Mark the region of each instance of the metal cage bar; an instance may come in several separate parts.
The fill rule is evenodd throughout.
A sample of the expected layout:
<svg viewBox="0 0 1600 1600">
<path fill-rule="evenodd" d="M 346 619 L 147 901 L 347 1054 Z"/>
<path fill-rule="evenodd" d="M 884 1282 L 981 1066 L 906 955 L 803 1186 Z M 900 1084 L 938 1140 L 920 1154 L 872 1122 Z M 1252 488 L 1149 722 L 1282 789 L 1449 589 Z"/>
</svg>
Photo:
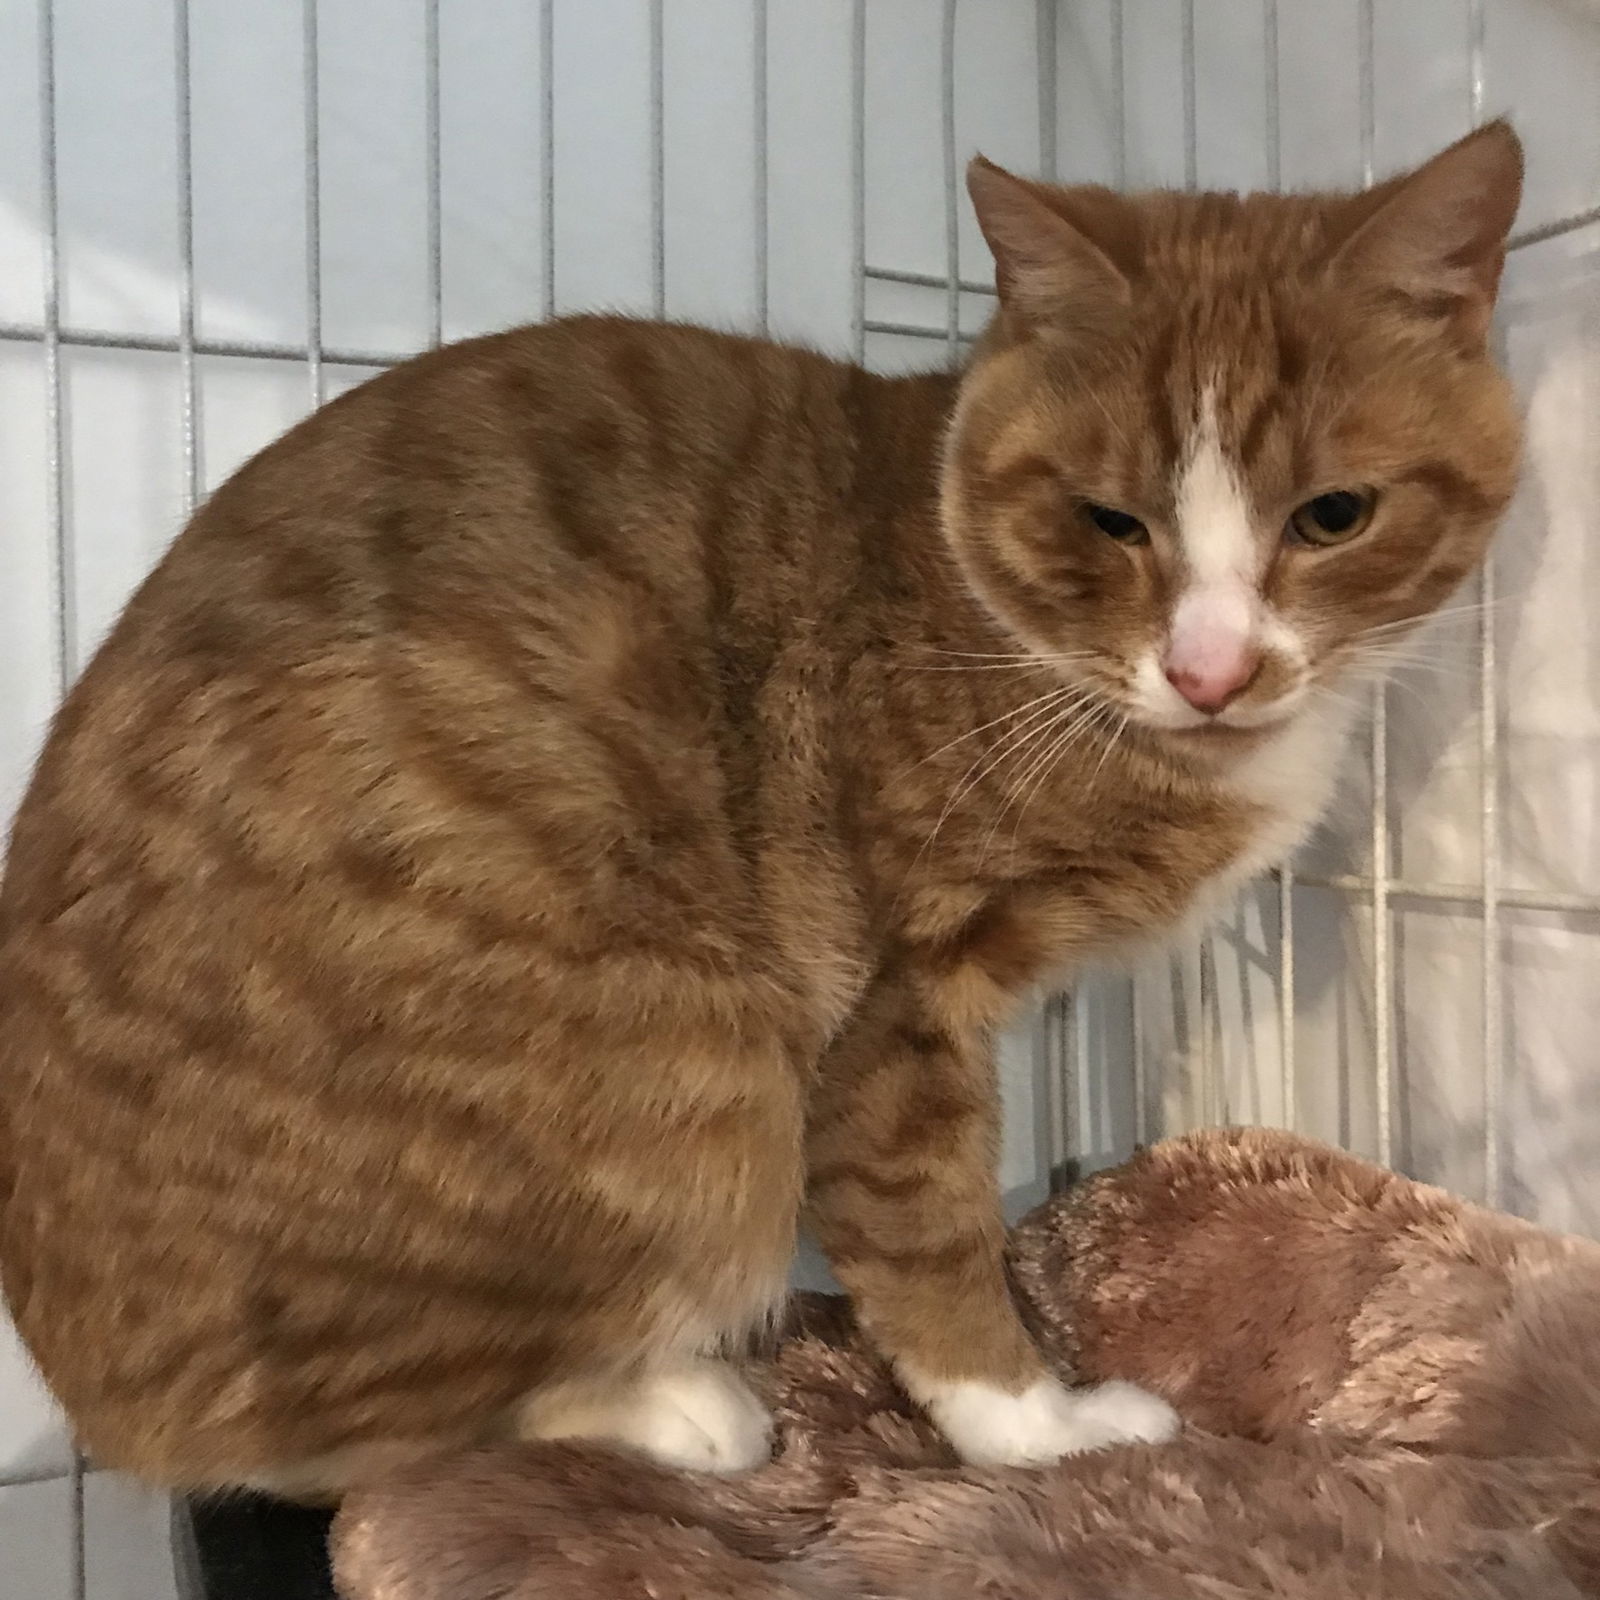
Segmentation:
<svg viewBox="0 0 1600 1600">
<path fill-rule="evenodd" d="M 764 334 L 770 329 L 770 152 L 769 105 L 769 0 L 753 0 L 753 60 L 752 64 L 754 217 L 753 221 L 755 309 L 757 327 Z"/>
<path fill-rule="evenodd" d="M 538 31 L 540 51 L 540 172 L 543 272 L 543 317 L 548 318 L 555 314 L 557 289 L 556 272 L 555 99 L 555 63 L 554 0 L 540 0 Z"/>
<path fill-rule="evenodd" d="M 1275 191 L 1281 189 L 1281 102 L 1278 0 L 1263 0 L 1263 41 L 1265 146 L 1268 187 Z"/>
<path fill-rule="evenodd" d="M 61 250 L 57 139 L 57 83 L 53 0 L 39 0 L 38 29 L 41 158 L 40 176 L 42 212 L 41 271 L 43 325 L 37 332 L 44 359 L 46 455 L 46 515 L 50 530 L 50 580 L 55 610 L 57 699 L 64 696 L 77 671 L 78 641 L 75 570 L 66 503 L 66 450 L 62 348 L 65 341 L 61 318 Z"/>
<path fill-rule="evenodd" d="M 1195 1100 L 1201 1120 L 1215 1124 L 1227 1119 L 1226 1066 L 1219 1050 L 1220 1037 L 1216 1024 L 1219 1001 L 1214 936 L 1209 927 L 1200 936 L 1197 955 L 1198 1008 L 1195 1058 L 1199 1066 Z M 1199 188 L 1196 21 L 1194 0 L 1184 0 L 1181 9 L 1181 83 L 1184 189 L 1192 193 Z"/>
<path fill-rule="evenodd" d="M 1492 545 L 1482 568 L 1479 619 L 1479 673 L 1481 854 L 1481 973 L 1483 992 L 1482 1025 L 1484 1204 L 1498 1208 L 1503 1202 L 1501 1134 L 1505 1081 L 1502 1033 L 1503 975 L 1500 959 L 1500 891 L 1498 782 L 1499 777 L 1495 558 Z M 1473 127 L 1482 123 L 1485 103 L 1485 16 L 1483 0 L 1468 0 L 1468 115 Z"/>
<path fill-rule="evenodd" d="M 418 353 L 415 349 L 384 350 L 316 344 L 205 338 L 197 333 L 193 344 L 197 355 L 309 363 L 314 353 L 328 364 L 383 368 L 400 364 Z M 114 349 L 176 354 L 180 347 L 178 336 L 61 325 L 51 327 L 48 317 L 40 322 L 0 322 L 0 342 L 33 343 L 45 347 Z M 1509 253 L 1600 224 L 1600 207 L 1538 226 L 1512 238 Z M 898 282 L 944 290 L 948 281 L 943 276 L 868 264 L 857 273 L 862 281 Z M 869 324 L 866 329 L 947 342 L 949 328 L 942 324 L 886 321 Z M 993 296 L 993 284 L 963 278 L 961 292 Z M 553 283 L 553 253 L 546 251 L 546 283 Z M 553 211 L 554 177 L 544 186 Z"/>
<path fill-rule="evenodd" d="M 943 0 L 941 24 L 940 81 L 941 148 L 943 177 L 944 237 L 946 259 L 945 288 L 945 336 L 948 360 L 953 367 L 961 355 L 960 300 L 960 222 L 956 119 L 956 40 L 958 0 Z"/>
<path fill-rule="evenodd" d="M 303 68 L 305 258 L 307 342 L 305 355 L 312 406 L 320 406 L 325 398 L 322 285 L 320 145 L 320 65 L 318 0 L 302 0 Z"/>
<path fill-rule="evenodd" d="M 1124 0 L 1112 0 L 1109 19 L 1112 86 L 1113 161 L 1114 181 L 1117 188 L 1126 189 L 1128 181 L 1125 32 Z"/>
<path fill-rule="evenodd" d="M 853 272 L 852 347 L 856 360 L 864 360 L 867 331 L 866 296 L 867 279 L 865 142 L 866 138 L 866 0 L 853 0 L 851 15 L 850 57 L 851 155 L 851 228 Z"/>
<path fill-rule="evenodd" d="M 424 0 L 424 126 L 425 148 L 425 240 L 428 313 L 428 347 L 437 348 L 443 341 L 442 142 L 439 0 Z"/>
<path fill-rule="evenodd" d="M 1291 1131 L 1296 1127 L 1298 1094 L 1296 1054 L 1297 1028 L 1295 981 L 1294 874 L 1287 866 L 1279 875 L 1277 900 L 1278 918 L 1277 970 L 1280 1124 Z M 1282 146 L 1278 0 L 1263 0 L 1263 87 L 1265 160 L 1269 188 L 1276 192 L 1282 188 Z"/>
<path fill-rule="evenodd" d="M 650 0 L 649 13 L 650 150 L 651 309 L 656 318 L 664 317 L 666 309 L 665 186 L 665 77 L 664 0 Z"/>
<path fill-rule="evenodd" d="M 1057 9 L 1054 0 L 1036 0 L 1037 87 L 1039 126 L 1040 172 L 1047 181 L 1055 181 L 1059 174 L 1057 81 L 1058 55 Z"/>
<path fill-rule="evenodd" d="M 1389 890 L 1392 851 L 1389 828 L 1388 744 L 1388 699 L 1386 682 L 1381 679 L 1373 688 L 1370 734 L 1371 812 L 1370 820 L 1372 961 L 1371 984 L 1376 1156 L 1382 1165 L 1393 1165 L 1394 1069 L 1392 1035 L 1393 984 Z M 1370 188 L 1375 176 L 1375 83 L 1374 0 L 1360 0 L 1358 12 L 1359 134 L 1361 186 Z"/>
<path fill-rule="evenodd" d="M 180 444 L 183 508 L 186 517 L 199 499 L 201 472 L 195 339 L 196 327 L 196 293 L 192 140 L 192 87 L 189 0 L 174 0 L 174 71 L 176 92 L 175 139 L 177 198 L 177 232 L 180 263 L 177 306 L 180 389 Z"/>
</svg>

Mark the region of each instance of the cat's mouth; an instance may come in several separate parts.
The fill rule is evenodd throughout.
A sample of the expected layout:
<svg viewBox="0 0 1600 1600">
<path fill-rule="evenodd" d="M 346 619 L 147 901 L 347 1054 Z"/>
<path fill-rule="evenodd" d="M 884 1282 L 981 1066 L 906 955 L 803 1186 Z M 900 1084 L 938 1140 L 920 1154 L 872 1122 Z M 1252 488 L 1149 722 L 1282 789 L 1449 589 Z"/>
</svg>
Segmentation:
<svg viewBox="0 0 1600 1600">
<path fill-rule="evenodd" d="M 1246 751 L 1282 733 L 1294 719 L 1298 704 L 1298 696 L 1287 701 L 1258 706 L 1231 707 L 1216 715 L 1194 717 L 1141 715 L 1135 710 L 1131 720 L 1148 734 L 1178 749 L 1211 751 L 1216 753 Z"/>
<path fill-rule="evenodd" d="M 1248 747 L 1261 742 L 1282 731 L 1289 721 L 1288 715 L 1269 720 L 1244 724 L 1226 722 L 1216 719 L 1189 727 L 1160 729 L 1163 736 L 1188 744 L 1230 748 Z"/>
</svg>

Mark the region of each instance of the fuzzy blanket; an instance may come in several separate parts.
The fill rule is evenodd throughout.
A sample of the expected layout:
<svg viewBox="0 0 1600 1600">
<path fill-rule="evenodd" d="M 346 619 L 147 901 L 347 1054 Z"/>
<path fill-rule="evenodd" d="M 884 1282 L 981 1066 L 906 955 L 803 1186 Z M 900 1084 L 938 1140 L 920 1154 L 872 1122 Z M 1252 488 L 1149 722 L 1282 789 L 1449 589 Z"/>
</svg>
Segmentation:
<svg viewBox="0 0 1600 1600">
<path fill-rule="evenodd" d="M 760 1379 L 779 1419 L 783 1446 L 772 1466 L 740 1479 L 687 1478 L 591 1445 L 496 1446 L 417 1468 L 346 1503 L 333 1529 L 336 1578 L 347 1600 L 1257 1600 L 1561 1600 L 1600 1594 L 1600 1244 L 1553 1235 L 1457 1201 L 1323 1147 L 1256 1130 L 1199 1135 L 1162 1144 L 1035 1211 L 1014 1233 L 1015 1284 L 1042 1341 L 1066 1373 L 1137 1380 L 1173 1401 L 1189 1425 L 1177 1442 L 1077 1458 L 1043 1471 L 963 1469 L 856 1337 L 840 1301 L 809 1296 Z"/>
</svg>

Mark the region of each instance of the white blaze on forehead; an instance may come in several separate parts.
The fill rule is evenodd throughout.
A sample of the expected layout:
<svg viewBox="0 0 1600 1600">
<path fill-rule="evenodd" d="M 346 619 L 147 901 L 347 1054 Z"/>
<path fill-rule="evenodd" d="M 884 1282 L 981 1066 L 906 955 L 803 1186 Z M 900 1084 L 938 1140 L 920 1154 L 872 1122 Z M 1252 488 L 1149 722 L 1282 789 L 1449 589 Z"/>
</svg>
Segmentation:
<svg viewBox="0 0 1600 1600">
<path fill-rule="evenodd" d="M 1220 440 L 1212 391 L 1205 390 L 1199 416 L 1179 466 L 1175 488 L 1176 523 L 1183 569 L 1183 582 L 1173 619 L 1167 661 L 1178 668 L 1205 674 L 1223 671 L 1251 648 L 1259 621 L 1259 560 L 1247 493 Z"/>
</svg>

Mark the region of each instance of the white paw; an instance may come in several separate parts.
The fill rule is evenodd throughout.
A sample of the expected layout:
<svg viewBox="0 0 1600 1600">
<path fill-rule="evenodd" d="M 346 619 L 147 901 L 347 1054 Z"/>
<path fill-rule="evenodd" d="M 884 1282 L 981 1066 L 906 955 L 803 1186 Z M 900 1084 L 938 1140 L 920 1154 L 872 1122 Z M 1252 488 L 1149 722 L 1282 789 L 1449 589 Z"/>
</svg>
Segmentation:
<svg viewBox="0 0 1600 1600">
<path fill-rule="evenodd" d="M 692 1471 L 730 1474 L 760 1465 L 770 1458 L 772 1421 L 765 1408 L 734 1371 L 720 1362 L 707 1361 L 685 1369 L 664 1373 L 643 1381 L 608 1433 L 618 1442 L 640 1450 L 662 1465 Z"/>
<path fill-rule="evenodd" d="M 989 1384 L 969 1381 L 924 1386 L 927 1409 L 962 1459 L 972 1465 L 1034 1466 L 1050 1463 L 1062 1457 L 1125 1443 L 1159 1443 L 1171 1438 L 1181 1426 L 1178 1416 L 1164 1401 L 1131 1384 L 1114 1380 L 1089 1389 L 1068 1390 L 1051 1377 L 1039 1380 L 1019 1394 L 1009 1394 Z"/>
</svg>

